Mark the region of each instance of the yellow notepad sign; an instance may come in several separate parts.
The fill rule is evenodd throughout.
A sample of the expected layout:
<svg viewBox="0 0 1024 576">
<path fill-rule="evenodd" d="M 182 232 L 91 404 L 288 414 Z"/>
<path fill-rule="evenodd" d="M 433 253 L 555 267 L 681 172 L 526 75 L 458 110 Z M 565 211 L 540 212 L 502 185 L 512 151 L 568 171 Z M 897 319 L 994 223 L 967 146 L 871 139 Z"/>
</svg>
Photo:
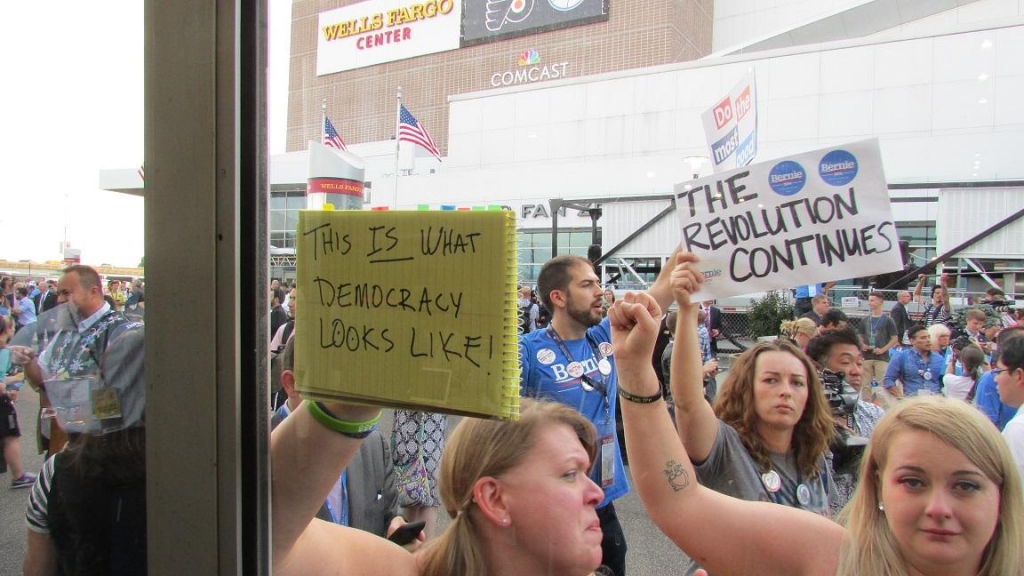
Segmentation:
<svg viewBox="0 0 1024 576">
<path fill-rule="evenodd" d="M 297 297 L 294 335 L 296 387 L 304 396 L 483 417 L 516 419 L 519 407 L 518 318 L 515 213 L 505 211 L 333 211 L 301 210 L 297 232 Z"/>
</svg>

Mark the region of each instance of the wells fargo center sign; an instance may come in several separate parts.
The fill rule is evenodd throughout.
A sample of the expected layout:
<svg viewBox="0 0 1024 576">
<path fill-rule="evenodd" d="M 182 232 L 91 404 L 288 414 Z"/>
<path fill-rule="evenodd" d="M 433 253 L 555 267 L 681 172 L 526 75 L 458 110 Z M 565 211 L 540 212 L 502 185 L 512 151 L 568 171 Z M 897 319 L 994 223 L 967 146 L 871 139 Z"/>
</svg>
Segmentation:
<svg viewBox="0 0 1024 576">
<path fill-rule="evenodd" d="M 367 0 L 318 14 L 317 76 L 325 75 L 520 36 L 524 36 L 608 19 L 608 0 L 429 0 L 422 2 L 411 0 Z M 512 81 L 499 75 L 498 83 L 504 85 L 544 79 L 564 76 L 566 70 L 541 66 L 534 75 L 527 69 L 525 80 L 517 81 L 512 71 Z"/>
<path fill-rule="evenodd" d="M 369 0 L 319 14 L 317 69 L 318 76 L 380 64 L 459 48 L 462 13 L 462 0 L 431 0 L 419 3 L 397 0 Z"/>
</svg>

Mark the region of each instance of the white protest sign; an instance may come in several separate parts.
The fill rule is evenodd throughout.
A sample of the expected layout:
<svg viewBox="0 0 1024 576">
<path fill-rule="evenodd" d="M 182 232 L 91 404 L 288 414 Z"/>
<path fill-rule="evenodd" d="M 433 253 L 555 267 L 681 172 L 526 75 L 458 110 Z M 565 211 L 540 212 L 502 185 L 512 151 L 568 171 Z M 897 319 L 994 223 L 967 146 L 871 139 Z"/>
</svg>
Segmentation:
<svg viewBox="0 0 1024 576">
<path fill-rule="evenodd" d="M 802 285 L 890 272 L 903 268 L 877 138 L 774 160 L 675 185 L 675 192 L 683 248 L 701 257 L 700 267 L 706 280 L 695 300 L 708 300 Z"/>
<path fill-rule="evenodd" d="M 701 116 L 711 156 L 714 173 L 750 164 L 757 152 L 757 116 L 756 91 L 754 69 L 750 68 L 726 96 Z"/>
</svg>

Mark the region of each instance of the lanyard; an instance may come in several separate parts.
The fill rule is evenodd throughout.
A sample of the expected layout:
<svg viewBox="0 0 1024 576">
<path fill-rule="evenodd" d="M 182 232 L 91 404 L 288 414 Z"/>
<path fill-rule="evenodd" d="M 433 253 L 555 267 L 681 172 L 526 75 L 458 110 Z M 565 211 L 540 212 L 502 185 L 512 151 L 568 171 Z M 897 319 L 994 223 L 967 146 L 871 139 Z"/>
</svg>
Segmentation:
<svg viewBox="0 0 1024 576">
<path fill-rule="evenodd" d="M 872 316 L 869 316 L 869 332 L 868 345 L 876 348 L 880 345 L 876 342 L 877 336 L 877 331 L 884 321 L 884 316 L 880 316 L 876 318 Z"/>
<path fill-rule="evenodd" d="M 911 352 L 916 364 L 918 374 L 926 381 L 930 381 L 933 376 L 930 370 L 931 356 L 934 352 L 929 351 L 928 360 L 924 360 L 916 349 L 911 351 Z"/>
<path fill-rule="evenodd" d="M 338 482 L 339 486 L 340 497 L 338 503 L 340 510 L 336 511 L 331 496 L 326 499 L 325 503 L 333 523 L 345 526 L 349 526 L 349 509 L 347 495 L 347 470 L 342 472 Z"/>
<path fill-rule="evenodd" d="M 610 402 L 605 377 L 599 366 L 598 373 L 598 381 L 592 378 L 584 372 L 580 377 L 581 386 L 587 393 L 596 390 L 600 393 L 603 399 L 606 413 L 606 418 L 610 420 Z M 556 332 L 553 327 L 549 326 L 547 330 L 550 338 L 554 341 L 570 364 L 575 362 L 567 347 L 561 337 Z M 606 361 L 605 356 L 601 353 L 588 334 L 586 334 L 585 339 L 591 349 L 592 357 L 599 365 L 601 361 Z M 582 364 L 580 365 L 581 370 L 584 370 Z"/>
</svg>

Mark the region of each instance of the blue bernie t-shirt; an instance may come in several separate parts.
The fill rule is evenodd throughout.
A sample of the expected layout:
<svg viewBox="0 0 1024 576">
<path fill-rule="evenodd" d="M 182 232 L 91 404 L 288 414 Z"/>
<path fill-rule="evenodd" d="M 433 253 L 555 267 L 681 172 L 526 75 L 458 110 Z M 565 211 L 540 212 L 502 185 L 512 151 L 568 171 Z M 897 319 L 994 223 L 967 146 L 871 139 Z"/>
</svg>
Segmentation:
<svg viewBox="0 0 1024 576">
<path fill-rule="evenodd" d="M 599 504 L 599 508 L 628 493 L 629 488 L 616 435 L 616 420 L 617 382 L 611 343 L 609 320 L 607 319 L 588 329 L 586 338 L 562 341 L 572 360 L 567 358 L 547 327 L 520 336 L 521 394 L 525 397 L 552 399 L 577 410 L 594 424 L 598 433 L 597 459 L 590 473 L 590 478 L 604 490 L 604 500 Z M 587 391 L 583 386 L 582 375 L 570 375 L 571 361 L 579 362 L 583 373 L 595 382 L 603 383 L 605 390 L 603 394 L 598 390 Z M 611 365 L 611 374 L 602 375 L 598 364 L 603 355 Z M 602 484 L 602 469 L 613 466 L 610 484 Z M 603 462 L 601 454 L 607 450 L 612 454 L 611 462 Z M 610 443 L 610 448 L 602 449 L 602 441 Z"/>
</svg>

